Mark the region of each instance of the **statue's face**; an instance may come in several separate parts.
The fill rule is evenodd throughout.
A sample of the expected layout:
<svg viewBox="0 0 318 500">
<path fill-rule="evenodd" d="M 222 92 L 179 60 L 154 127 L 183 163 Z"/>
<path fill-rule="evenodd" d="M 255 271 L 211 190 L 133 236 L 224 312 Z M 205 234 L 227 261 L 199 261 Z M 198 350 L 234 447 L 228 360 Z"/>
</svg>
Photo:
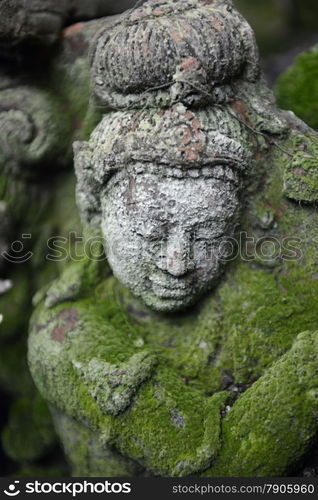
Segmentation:
<svg viewBox="0 0 318 500">
<path fill-rule="evenodd" d="M 150 307 L 158 311 L 169 312 L 181 310 L 194 303 L 206 291 L 214 286 L 223 268 L 222 245 L 225 236 L 233 234 L 239 207 L 237 191 L 233 184 L 211 178 L 198 177 L 174 178 L 170 177 L 164 178 L 144 173 L 128 175 L 106 189 L 102 196 L 102 229 L 106 242 L 106 251 L 110 265 L 118 279 Z"/>
</svg>

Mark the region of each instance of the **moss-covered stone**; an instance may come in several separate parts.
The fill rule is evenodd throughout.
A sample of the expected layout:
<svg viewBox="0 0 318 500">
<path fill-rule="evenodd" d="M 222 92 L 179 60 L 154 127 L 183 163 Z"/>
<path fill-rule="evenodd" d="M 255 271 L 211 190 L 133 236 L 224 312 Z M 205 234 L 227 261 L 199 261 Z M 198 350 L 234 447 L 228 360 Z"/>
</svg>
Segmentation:
<svg viewBox="0 0 318 500">
<path fill-rule="evenodd" d="M 222 431 L 223 443 L 217 463 L 205 472 L 204 476 L 222 476 L 243 477 L 283 475 L 290 470 L 291 459 L 295 462 L 303 456 L 315 438 L 317 430 L 316 426 L 318 414 L 318 380 L 316 366 L 318 339 L 318 332 L 304 332 L 298 336 L 290 351 L 278 361 L 238 400 L 224 420 Z"/>
<path fill-rule="evenodd" d="M 297 57 L 293 65 L 283 74 L 279 77 L 276 88 L 276 92 L 278 103 L 283 109 L 291 110 L 312 127 L 318 129 L 318 45 L 315 45 L 312 49 L 304 53 Z"/>
<path fill-rule="evenodd" d="M 294 200 L 299 201 L 310 202 L 310 203 L 318 201 L 318 173 L 317 162 L 318 146 L 316 137 L 294 136 L 289 147 L 294 151 L 293 158 L 286 156 L 284 172 L 284 192 L 286 196 Z"/>
<path fill-rule="evenodd" d="M 36 170 L 40 168 L 46 168 L 50 165 L 58 164 L 65 167 L 70 159 L 70 151 L 71 125 L 68 118 L 64 113 L 63 106 L 58 96 L 55 96 L 47 90 L 35 85 L 26 85 L 22 79 L 21 83 L 13 82 L 9 88 L 1 89 L 0 94 L 0 112 L 1 133 L 0 140 L 2 161 L 0 165 L 0 169 L 17 172 L 20 168 Z"/>
<path fill-rule="evenodd" d="M 212 410 L 213 405 L 201 413 L 203 393 L 222 389 L 226 380 L 230 380 L 231 391 L 227 396 L 248 388 L 253 381 L 263 374 L 271 364 L 290 348 L 297 333 L 304 328 L 315 328 L 317 289 L 308 287 L 308 278 L 296 269 L 277 273 L 275 278 L 265 270 L 256 271 L 247 264 L 236 271 L 233 281 L 219 291 L 223 306 L 220 311 L 213 300 L 203 311 L 195 333 L 190 317 L 188 322 L 180 321 L 179 328 L 172 323 L 160 323 L 157 318 L 155 325 L 139 326 L 129 322 L 123 330 L 126 321 L 111 299 L 109 287 L 103 286 L 103 296 L 107 298 L 108 311 L 113 313 L 108 317 L 108 333 L 105 339 L 105 306 L 99 323 L 100 341 L 96 337 L 96 316 L 85 319 L 92 326 L 86 331 L 85 322 L 80 325 L 84 332 L 91 331 L 83 347 L 77 345 L 76 351 L 87 359 L 94 355 L 106 359 L 115 354 L 117 343 L 121 344 L 120 359 L 124 356 L 124 338 L 129 353 L 134 346 L 144 349 L 155 343 L 166 367 L 174 367 L 180 378 L 173 376 L 168 369 L 158 370 L 151 382 L 146 383 L 138 392 L 138 397 L 129 409 L 112 422 L 99 413 L 99 401 L 89 403 L 89 394 L 78 379 L 73 381 L 81 398 L 69 400 L 71 395 L 64 385 L 61 393 L 55 385 L 56 402 L 61 406 L 61 398 L 66 402 L 64 408 L 75 416 L 82 406 L 82 418 L 88 418 L 93 428 L 100 427 L 105 439 L 139 462 L 162 474 L 183 475 L 208 466 L 214 456 L 210 449 L 200 460 L 200 443 L 204 442 L 204 415 L 208 413 L 214 425 L 218 422 L 221 409 L 225 407 L 226 398 L 222 400 L 222 405 Z M 222 432 L 222 443 L 226 443 L 224 465 L 211 470 L 210 474 L 229 475 L 236 470 L 243 475 L 260 475 L 284 473 L 288 459 L 299 457 L 309 443 L 315 431 L 312 409 L 308 408 L 308 415 L 303 414 L 303 389 L 289 386 L 292 369 L 287 362 L 279 364 L 281 372 L 269 377 L 268 405 L 270 400 L 274 406 L 272 412 L 260 413 L 269 417 L 268 424 L 275 436 L 276 430 L 286 444 L 271 462 L 270 435 L 260 443 L 268 443 L 260 455 L 257 443 L 252 447 L 253 437 L 264 433 L 262 422 L 254 426 L 254 417 L 250 415 L 249 426 L 243 430 L 251 441 L 246 447 L 249 458 L 239 455 L 234 464 L 231 452 L 226 452 L 227 440 Z M 74 313 L 66 315 L 65 304 L 59 316 L 64 318 L 62 324 L 53 319 L 48 330 L 58 344 L 76 335 L 75 310 L 80 314 L 77 319 L 81 323 L 81 315 L 92 307 L 88 302 L 76 303 Z M 298 425 L 306 427 L 306 417 L 312 428 L 307 441 L 295 452 L 293 435 L 289 438 L 290 424 L 285 426 L 279 419 L 282 415 L 281 404 L 286 406 L 295 419 L 295 433 L 299 433 Z M 253 409 L 257 414 L 261 398 L 256 394 L 254 400 L 252 395 L 258 386 L 254 386 L 253 391 L 249 392 Z M 210 441 L 215 447 L 217 442 L 212 429 L 208 427 L 205 447 Z M 276 382 L 278 376 L 282 383 L 281 390 L 286 399 L 280 400 Z M 307 388 L 318 383 L 311 373 Z M 47 377 L 45 384 L 52 398 L 52 387 Z M 248 293 L 242 296 L 239 290 L 246 283 Z M 111 325 L 116 325 L 113 337 L 109 337 Z M 288 390 L 292 391 L 289 406 L 286 400 Z M 69 378 L 72 372 L 65 372 L 62 379 Z M 61 359 L 60 348 L 55 354 Z M 78 452 L 75 462 L 82 459 Z M 315 271 L 310 265 L 308 273 Z M 260 385 L 264 384 L 266 390 L 266 377 Z M 117 296 L 118 284 L 114 284 Z M 243 418 L 240 413 L 237 423 Z M 194 449 L 196 458 L 191 458 Z M 103 348 L 103 337 L 107 342 Z M 286 376 L 286 387 L 282 382 Z M 228 440 L 232 442 L 230 430 Z M 301 303 L 296 299 L 302 297 Z"/>
</svg>

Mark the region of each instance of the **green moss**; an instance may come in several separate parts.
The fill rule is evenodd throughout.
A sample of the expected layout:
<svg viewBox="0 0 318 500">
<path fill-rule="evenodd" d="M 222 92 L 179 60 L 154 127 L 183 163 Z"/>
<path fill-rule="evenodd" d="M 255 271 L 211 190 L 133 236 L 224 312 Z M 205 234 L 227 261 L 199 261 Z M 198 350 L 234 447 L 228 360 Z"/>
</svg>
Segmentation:
<svg viewBox="0 0 318 500">
<path fill-rule="evenodd" d="M 279 106 L 284 109 L 291 110 L 298 116 L 312 127 L 318 129 L 318 46 L 316 45 L 309 51 L 297 57 L 293 66 L 282 75 L 279 78 L 276 89 L 276 93 Z"/>
<path fill-rule="evenodd" d="M 224 420 L 223 429 L 223 445 L 216 464 L 203 474 L 207 476 L 253 477 L 258 476 L 279 476 L 292 471 L 290 463 L 295 464 L 304 454 L 315 438 L 316 434 L 318 411 L 318 379 L 316 365 L 318 341 L 318 333 L 305 332 L 298 336 L 291 350 L 269 369 L 266 374 L 255 383 L 250 390 L 239 399 Z"/>
<path fill-rule="evenodd" d="M 234 379 L 239 383 L 248 383 L 262 375 L 269 366 L 291 347 L 295 335 L 303 330 L 315 328 L 317 310 L 315 302 L 318 291 L 318 281 L 310 276 L 315 270 L 315 264 L 308 265 L 307 274 L 299 270 L 295 264 L 291 263 L 284 271 L 280 268 L 271 273 L 247 265 L 239 268 L 235 276 L 228 285 L 221 289 L 220 294 L 223 300 L 225 320 L 223 326 L 224 330 L 228 332 L 228 338 L 219 358 L 220 366 L 227 366 L 229 370 L 233 371 Z M 246 289 L 244 295 L 238 293 L 238 283 Z"/>
<path fill-rule="evenodd" d="M 175 377 L 163 368 L 157 372 L 151 383 L 147 383 L 141 388 L 137 399 L 129 410 L 118 417 L 113 423 L 116 434 L 115 443 L 121 452 L 133 458 L 156 474 L 178 476 L 186 476 L 207 468 L 212 461 L 216 457 L 221 445 L 220 437 L 221 429 L 221 422 L 220 415 L 229 397 L 228 393 L 219 393 L 203 402 L 200 393 L 186 386 L 182 380 Z"/>
<path fill-rule="evenodd" d="M 74 360 L 73 365 L 80 375 L 88 389 L 91 396 L 105 413 L 116 415 L 123 412 L 130 404 L 133 396 L 138 388 L 152 373 L 156 360 L 154 356 L 150 356 L 147 352 L 141 352 L 134 354 L 127 362 L 117 365 L 111 364 L 93 357 L 87 364 Z"/>
<path fill-rule="evenodd" d="M 293 151 L 293 158 L 286 157 L 284 164 L 284 192 L 288 197 L 297 201 L 314 202 L 318 200 L 318 171 L 317 164 L 318 142 L 317 137 L 314 136 L 308 137 L 297 135 L 292 138 L 290 145 Z"/>
<path fill-rule="evenodd" d="M 2 433 L 2 445 L 7 455 L 14 460 L 20 462 L 37 460 L 47 453 L 56 442 L 55 433 L 49 411 L 45 402 L 37 393 L 16 400 L 10 409 L 8 423 Z"/>
</svg>

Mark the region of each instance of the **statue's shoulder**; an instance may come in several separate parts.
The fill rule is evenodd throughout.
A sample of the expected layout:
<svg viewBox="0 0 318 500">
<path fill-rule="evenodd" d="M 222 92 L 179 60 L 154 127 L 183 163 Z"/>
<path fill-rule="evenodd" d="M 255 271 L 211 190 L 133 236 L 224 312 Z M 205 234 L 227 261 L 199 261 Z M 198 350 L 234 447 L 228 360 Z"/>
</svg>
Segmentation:
<svg viewBox="0 0 318 500">
<path fill-rule="evenodd" d="M 62 345 L 68 337 L 68 333 L 72 332 L 77 338 L 83 330 L 81 318 L 85 317 L 92 313 L 95 297 L 95 288 L 106 279 L 107 272 L 101 272 L 99 263 L 88 260 L 84 260 L 77 262 L 73 262 L 67 265 L 61 275 L 44 287 L 34 296 L 33 301 L 35 308 L 31 323 L 31 335 L 37 337 L 41 331 L 43 340 L 46 336 L 54 345 L 56 342 Z M 97 312 L 93 316 L 98 317 Z"/>
</svg>

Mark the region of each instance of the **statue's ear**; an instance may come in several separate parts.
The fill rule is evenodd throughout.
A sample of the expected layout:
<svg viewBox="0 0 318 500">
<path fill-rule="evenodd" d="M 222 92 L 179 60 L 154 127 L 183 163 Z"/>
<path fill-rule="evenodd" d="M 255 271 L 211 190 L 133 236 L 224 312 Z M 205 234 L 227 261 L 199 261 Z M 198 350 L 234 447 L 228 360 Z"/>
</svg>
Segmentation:
<svg viewBox="0 0 318 500">
<path fill-rule="evenodd" d="M 81 214 L 82 221 L 90 225 L 95 228 L 99 227 L 101 218 L 100 203 L 100 184 L 95 180 L 92 162 L 92 151 L 88 142 L 78 142 L 78 141 L 73 144 L 74 156 L 74 163 L 77 180 L 77 186 L 76 190 L 77 204 Z"/>
</svg>

